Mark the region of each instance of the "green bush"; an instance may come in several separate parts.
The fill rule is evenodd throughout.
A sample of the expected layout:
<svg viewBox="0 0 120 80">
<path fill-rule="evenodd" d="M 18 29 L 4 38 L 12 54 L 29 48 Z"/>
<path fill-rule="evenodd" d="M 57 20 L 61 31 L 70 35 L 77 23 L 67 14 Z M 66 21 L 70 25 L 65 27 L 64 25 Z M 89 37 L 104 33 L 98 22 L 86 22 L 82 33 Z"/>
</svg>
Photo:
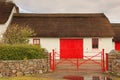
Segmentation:
<svg viewBox="0 0 120 80">
<path fill-rule="evenodd" d="M 44 49 L 39 47 L 40 46 L 28 45 L 9 45 L 1 44 L 0 47 L 0 60 L 17 60 L 32 59 L 37 59 L 46 58 L 47 57 L 47 53 L 46 55 Z"/>
</svg>

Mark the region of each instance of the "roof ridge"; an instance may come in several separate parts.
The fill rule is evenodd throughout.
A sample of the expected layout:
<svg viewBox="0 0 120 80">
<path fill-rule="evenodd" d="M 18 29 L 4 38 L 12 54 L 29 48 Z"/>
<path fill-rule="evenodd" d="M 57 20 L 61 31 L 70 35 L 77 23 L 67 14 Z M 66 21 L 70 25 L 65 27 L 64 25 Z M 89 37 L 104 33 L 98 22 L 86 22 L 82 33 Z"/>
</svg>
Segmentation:
<svg viewBox="0 0 120 80">
<path fill-rule="evenodd" d="M 84 13 L 86 14 L 82 13 L 43 13 L 45 14 L 41 13 L 43 14 L 39 13 L 40 14 L 36 13 L 15 13 L 14 16 L 25 17 L 95 17 L 100 16 L 107 17 L 103 14 L 105 13 Z"/>
<path fill-rule="evenodd" d="M 110 23 L 113 25 L 120 25 L 120 23 Z"/>
</svg>

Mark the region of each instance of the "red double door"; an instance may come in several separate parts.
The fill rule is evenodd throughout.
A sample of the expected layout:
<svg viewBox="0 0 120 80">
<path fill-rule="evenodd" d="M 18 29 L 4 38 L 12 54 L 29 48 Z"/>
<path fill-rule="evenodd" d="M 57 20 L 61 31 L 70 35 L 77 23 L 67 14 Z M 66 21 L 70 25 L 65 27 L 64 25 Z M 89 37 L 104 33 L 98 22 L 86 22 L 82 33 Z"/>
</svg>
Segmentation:
<svg viewBox="0 0 120 80">
<path fill-rule="evenodd" d="M 83 58 L 83 40 L 81 39 L 60 39 L 60 58 Z"/>
</svg>

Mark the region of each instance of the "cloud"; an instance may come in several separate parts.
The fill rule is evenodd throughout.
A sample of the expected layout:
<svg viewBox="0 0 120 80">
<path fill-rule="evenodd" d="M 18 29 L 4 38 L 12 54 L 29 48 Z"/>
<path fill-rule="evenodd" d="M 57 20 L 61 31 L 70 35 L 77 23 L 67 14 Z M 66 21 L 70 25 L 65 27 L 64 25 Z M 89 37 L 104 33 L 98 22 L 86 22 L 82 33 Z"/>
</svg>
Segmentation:
<svg viewBox="0 0 120 80">
<path fill-rule="evenodd" d="M 79 0 L 50 0 L 52 1 L 48 0 L 38 0 L 40 1 L 36 0 L 29 0 L 29 3 L 28 0 L 14 0 L 14 1 L 17 5 L 23 9 L 28 10 L 32 12 L 38 13 L 46 11 L 45 12 L 49 11 L 47 12 L 64 12 L 62 13 L 67 12 L 84 12 L 95 11 L 97 4 L 92 4 L 97 2 L 95 1 L 97 0 L 83 0 L 85 1 Z"/>
<path fill-rule="evenodd" d="M 99 13 L 97 12 L 101 13 L 105 13 L 108 17 L 110 20 L 111 21 L 119 21 L 120 23 L 120 11 L 119 13 L 120 9 L 120 5 L 119 7 L 120 1 L 118 0 L 14 0 L 15 3 L 22 9 L 29 12 L 36 13 Z"/>
</svg>

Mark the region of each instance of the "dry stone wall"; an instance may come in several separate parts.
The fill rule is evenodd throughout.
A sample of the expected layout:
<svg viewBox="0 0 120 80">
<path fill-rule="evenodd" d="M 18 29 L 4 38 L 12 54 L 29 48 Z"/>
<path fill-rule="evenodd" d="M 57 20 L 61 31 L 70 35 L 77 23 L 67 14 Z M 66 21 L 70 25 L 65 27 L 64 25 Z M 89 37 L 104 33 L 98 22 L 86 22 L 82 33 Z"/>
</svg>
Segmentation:
<svg viewBox="0 0 120 80">
<path fill-rule="evenodd" d="M 44 73 L 48 71 L 48 60 L 46 59 L 34 59 L 30 60 L 8 60 L 2 61 L 1 59 L 0 64 L 0 77 L 9 76 L 21 76 L 26 75 L 39 74 Z"/>
<path fill-rule="evenodd" d="M 119 76 L 120 76 L 120 53 L 115 51 L 113 51 L 108 55 L 109 59 L 109 64 L 108 62 L 109 66 L 109 71 Z"/>
</svg>

